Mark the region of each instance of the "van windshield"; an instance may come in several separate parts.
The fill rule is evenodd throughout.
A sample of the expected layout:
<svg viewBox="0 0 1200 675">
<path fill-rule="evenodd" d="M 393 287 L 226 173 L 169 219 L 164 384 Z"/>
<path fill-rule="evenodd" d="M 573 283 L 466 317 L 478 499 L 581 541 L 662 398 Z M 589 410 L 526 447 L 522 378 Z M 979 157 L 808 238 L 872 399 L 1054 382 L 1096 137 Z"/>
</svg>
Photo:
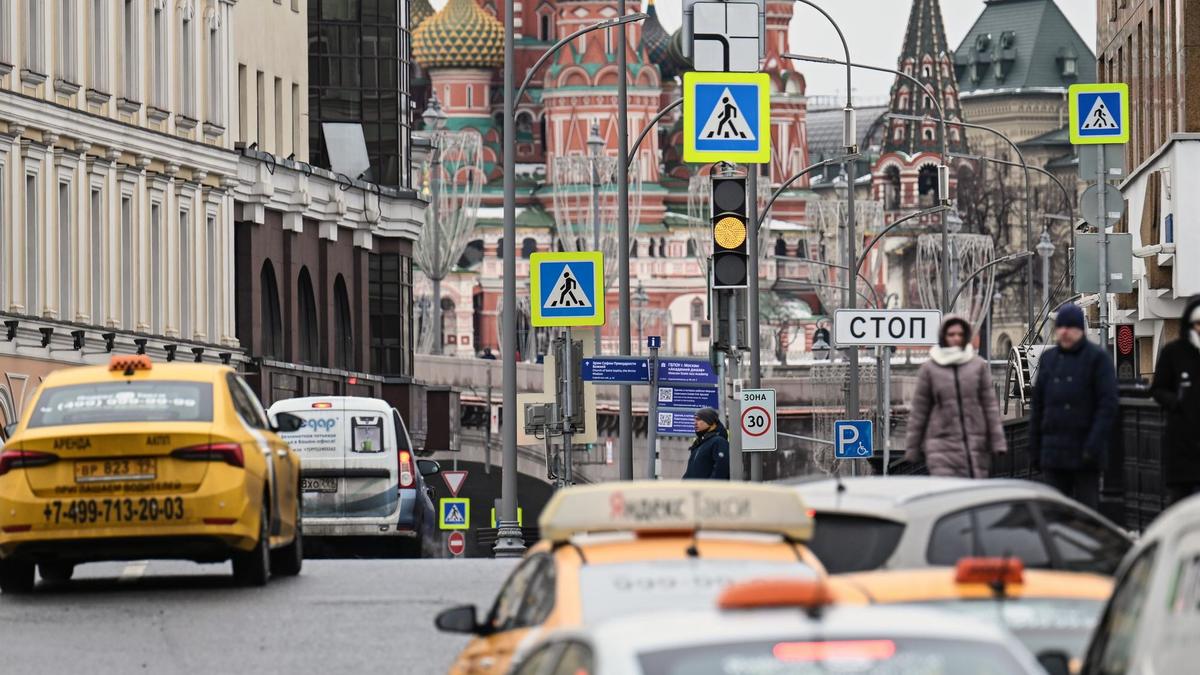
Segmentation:
<svg viewBox="0 0 1200 675">
<path fill-rule="evenodd" d="M 154 422 L 159 421 L 211 422 L 213 418 L 212 385 L 206 382 L 149 380 L 88 383 L 46 388 L 41 394 L 29 420 L 28 428 L 100 423 Z"/>
</svg>

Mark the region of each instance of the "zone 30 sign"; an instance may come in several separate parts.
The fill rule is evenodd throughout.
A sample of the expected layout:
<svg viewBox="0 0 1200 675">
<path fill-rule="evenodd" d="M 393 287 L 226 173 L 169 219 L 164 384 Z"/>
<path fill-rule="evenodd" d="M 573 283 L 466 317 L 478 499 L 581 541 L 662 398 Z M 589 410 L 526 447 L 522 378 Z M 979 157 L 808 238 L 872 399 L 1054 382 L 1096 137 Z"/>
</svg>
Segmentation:
<svg viewBox="0 0 1200 675">
<path fill-rule="evenodd" d="M 835 312 L 834 341 L 836 347 L 885 346 L 920 346 L 937 344 L 942 313 L 937 310 L 858 310 L 840 309 Z"/>
</svg>

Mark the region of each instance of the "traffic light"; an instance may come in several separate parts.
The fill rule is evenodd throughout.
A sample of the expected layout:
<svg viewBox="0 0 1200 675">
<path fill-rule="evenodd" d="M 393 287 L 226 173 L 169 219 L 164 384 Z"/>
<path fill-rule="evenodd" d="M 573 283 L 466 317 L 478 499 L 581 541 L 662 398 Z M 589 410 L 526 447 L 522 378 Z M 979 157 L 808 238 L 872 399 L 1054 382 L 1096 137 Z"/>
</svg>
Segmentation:
<svg viewBox="0 0 1200 675">
<path fill-rule="evenodd" d="M 747 181 L 745 177 L 712 177 L 712 210 L 713 258 L 712 289 L 737 289 L 746 288 L 748 284 L 748 265 L 747 240 L 750 230 L 747 213 Z"/>
</svg>

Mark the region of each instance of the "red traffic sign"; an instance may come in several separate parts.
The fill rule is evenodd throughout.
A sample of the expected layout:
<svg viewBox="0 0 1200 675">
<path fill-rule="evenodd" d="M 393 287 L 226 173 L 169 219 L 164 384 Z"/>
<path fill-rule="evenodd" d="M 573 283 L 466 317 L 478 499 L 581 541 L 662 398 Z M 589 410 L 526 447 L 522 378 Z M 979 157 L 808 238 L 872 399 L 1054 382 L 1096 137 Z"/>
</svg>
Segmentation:
<svg viewBox="0 0 1200 675">
<path fill-rule="evenodd" d="M 441 475 L 452 497 L 457 497 L 468 475 L 468 471 L 442 471 Z"/>
<path fill-rule="evenodd" d="M 447 545 L 449 553 L 456 557 L 462 556 L 465 551 L 466 539 L 464 534 L 460 531 L 452 531 L 447 540 Z"/>
<path fill-rule="evenodd" d="M 760 406 L 754 406 L 744 410 L 741 417 L 741 424 L 743 432 L 749 436 L 758 437 L 765 435 L 771 429 L 772 423 L 772 414 L 767 410 Z"/>
</svg>

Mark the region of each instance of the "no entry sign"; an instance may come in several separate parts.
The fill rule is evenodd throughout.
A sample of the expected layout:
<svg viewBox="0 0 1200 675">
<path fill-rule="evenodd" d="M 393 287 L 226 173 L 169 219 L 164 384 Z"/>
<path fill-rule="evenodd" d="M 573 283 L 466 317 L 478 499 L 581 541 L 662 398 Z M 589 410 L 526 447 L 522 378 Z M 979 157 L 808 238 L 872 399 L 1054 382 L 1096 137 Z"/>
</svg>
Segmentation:
<svg viewBox="0 0 1200 675">
<path fill-rule="evenodd" d="M 463 555 L 466 543 L 465 536 L 461 531 L 454 531 L 449 534 L 447 541 L 447 547 L 450 554 L 456 557 Z"/>
<path fill-rule="evenodd" d="M 772 389 L 742 389 L 741 398 L 740 430 L 743 452 L 764 452 L 777 450 L 776 390 Z"/>
</svg>

